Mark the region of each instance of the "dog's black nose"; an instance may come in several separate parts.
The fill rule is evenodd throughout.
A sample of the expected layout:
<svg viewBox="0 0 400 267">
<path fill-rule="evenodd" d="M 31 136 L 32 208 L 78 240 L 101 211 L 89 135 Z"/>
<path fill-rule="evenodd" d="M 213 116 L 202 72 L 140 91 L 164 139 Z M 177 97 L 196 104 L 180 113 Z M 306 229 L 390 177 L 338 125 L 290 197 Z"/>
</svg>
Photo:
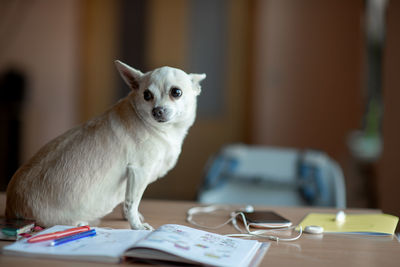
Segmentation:
<svg viewBox="0 0 400 267">
<path fill-rule="evenodd" d="M 165 108 L 163 107 L 155 107 L 154 109 L 153 107 L 152 113 L 153 117 L 158 121 L 163 122 L 161 121 L 165 121 L 165 116 L 164 118 L 165 112 Z"/>
</svg>

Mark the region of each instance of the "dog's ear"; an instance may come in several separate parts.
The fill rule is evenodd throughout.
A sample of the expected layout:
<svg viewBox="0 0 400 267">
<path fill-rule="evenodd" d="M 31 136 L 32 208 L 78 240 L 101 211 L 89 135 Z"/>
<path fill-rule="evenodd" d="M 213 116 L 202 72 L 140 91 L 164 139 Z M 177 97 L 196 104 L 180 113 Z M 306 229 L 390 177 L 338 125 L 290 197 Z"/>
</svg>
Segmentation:
<svg viewBox="0 0 400 267">
<path fill-rule="evenodd" d="M 137 70 L 118 60 L 116 60 L 115 63 L 118 70 L 120 74 L 124 80 L 129 86 L 130 88 L 134 90 L 138 90 L 141 77 L 144 75 L 141 71 Z"/>
<path fill-rule="evenodd" d="M 199 95 L 201 91 L 201 89 L 200 82 L 206 78 L 206 74 L 189 74 L 190 77 L 193 84 L 193 87 L 195 91 L 196 95 Z"/>
</svg>

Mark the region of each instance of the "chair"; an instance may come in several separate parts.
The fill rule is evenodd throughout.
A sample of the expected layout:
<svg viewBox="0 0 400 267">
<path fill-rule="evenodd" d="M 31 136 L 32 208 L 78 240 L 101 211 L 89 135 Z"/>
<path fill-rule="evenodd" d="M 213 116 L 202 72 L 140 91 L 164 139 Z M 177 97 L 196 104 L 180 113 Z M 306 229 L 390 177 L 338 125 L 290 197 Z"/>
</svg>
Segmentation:
<svg viewBox="0 0 400 267">
<path fill-rule="evenodd" d="M 213 203 L 240 204 L 258 204 L 284 206 L 318 206 L 342 208 L 346 208 L 346 194 L 342 170 L 336 162 L 321 151 L 310 150 L 302 151 L 294 149 L 243 145 L 244 144 L 232 144 L 224 147 L 215 156 L 211 157 L 205 169 L 205 177 L 202 185 L 198 193 L 198 201 L 207 204 Z"/>
</svg>

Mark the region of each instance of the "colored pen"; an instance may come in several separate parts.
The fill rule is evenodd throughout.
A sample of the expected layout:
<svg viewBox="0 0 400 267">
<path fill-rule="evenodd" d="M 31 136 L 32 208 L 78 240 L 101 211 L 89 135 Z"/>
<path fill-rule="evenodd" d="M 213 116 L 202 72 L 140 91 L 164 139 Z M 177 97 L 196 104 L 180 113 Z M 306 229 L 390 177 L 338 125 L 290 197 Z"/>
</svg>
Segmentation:
<svg viewBox="0 0 400 267">
<path fill-rule="evenodd" d="M 92 236 L 96 235 L 96 233 L 95 229 L 93 229 L 88 231 L 79 233 L 71 236 L 67 236 L 62 238 L 56 239 L 49 244 L 52 246 L 56 246 L 69 242 L 83 238 Z"/>
<path fill-rule="evenodd" d="M 64 237 L 72 235 L 90 230 L 90 227 L 88 226 L 80 226 L 82 227 L 71 228 L 66 230 L 45 234 L 35 236 L 27 240 L 30 243 L 40 242 L 49 240 L 53 240 L 55 239 Z"/>
</svg>

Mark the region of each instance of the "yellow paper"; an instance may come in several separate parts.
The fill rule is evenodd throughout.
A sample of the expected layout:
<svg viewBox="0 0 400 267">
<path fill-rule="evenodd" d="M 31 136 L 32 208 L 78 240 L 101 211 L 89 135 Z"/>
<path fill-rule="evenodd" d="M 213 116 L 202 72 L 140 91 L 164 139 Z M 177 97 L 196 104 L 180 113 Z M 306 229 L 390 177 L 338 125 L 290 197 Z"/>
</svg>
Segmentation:
<svg viewBox="0 0 400 267">
<path fill-rule="evenodd" d="M 312 225 L 316 225 L 324 227 L 324 233 L 356 233 L 361 234 L 384 235 L 393 235 L 399 219 L 398 217 L 386 214 L 346 214 L 346 218 L 344 222 L 340 223 L 335 221 L 336 214 L 328 213 L 309 213 L 303 220 L 299 225 L 304 229 L 307 226 Z"/>
</svg>

